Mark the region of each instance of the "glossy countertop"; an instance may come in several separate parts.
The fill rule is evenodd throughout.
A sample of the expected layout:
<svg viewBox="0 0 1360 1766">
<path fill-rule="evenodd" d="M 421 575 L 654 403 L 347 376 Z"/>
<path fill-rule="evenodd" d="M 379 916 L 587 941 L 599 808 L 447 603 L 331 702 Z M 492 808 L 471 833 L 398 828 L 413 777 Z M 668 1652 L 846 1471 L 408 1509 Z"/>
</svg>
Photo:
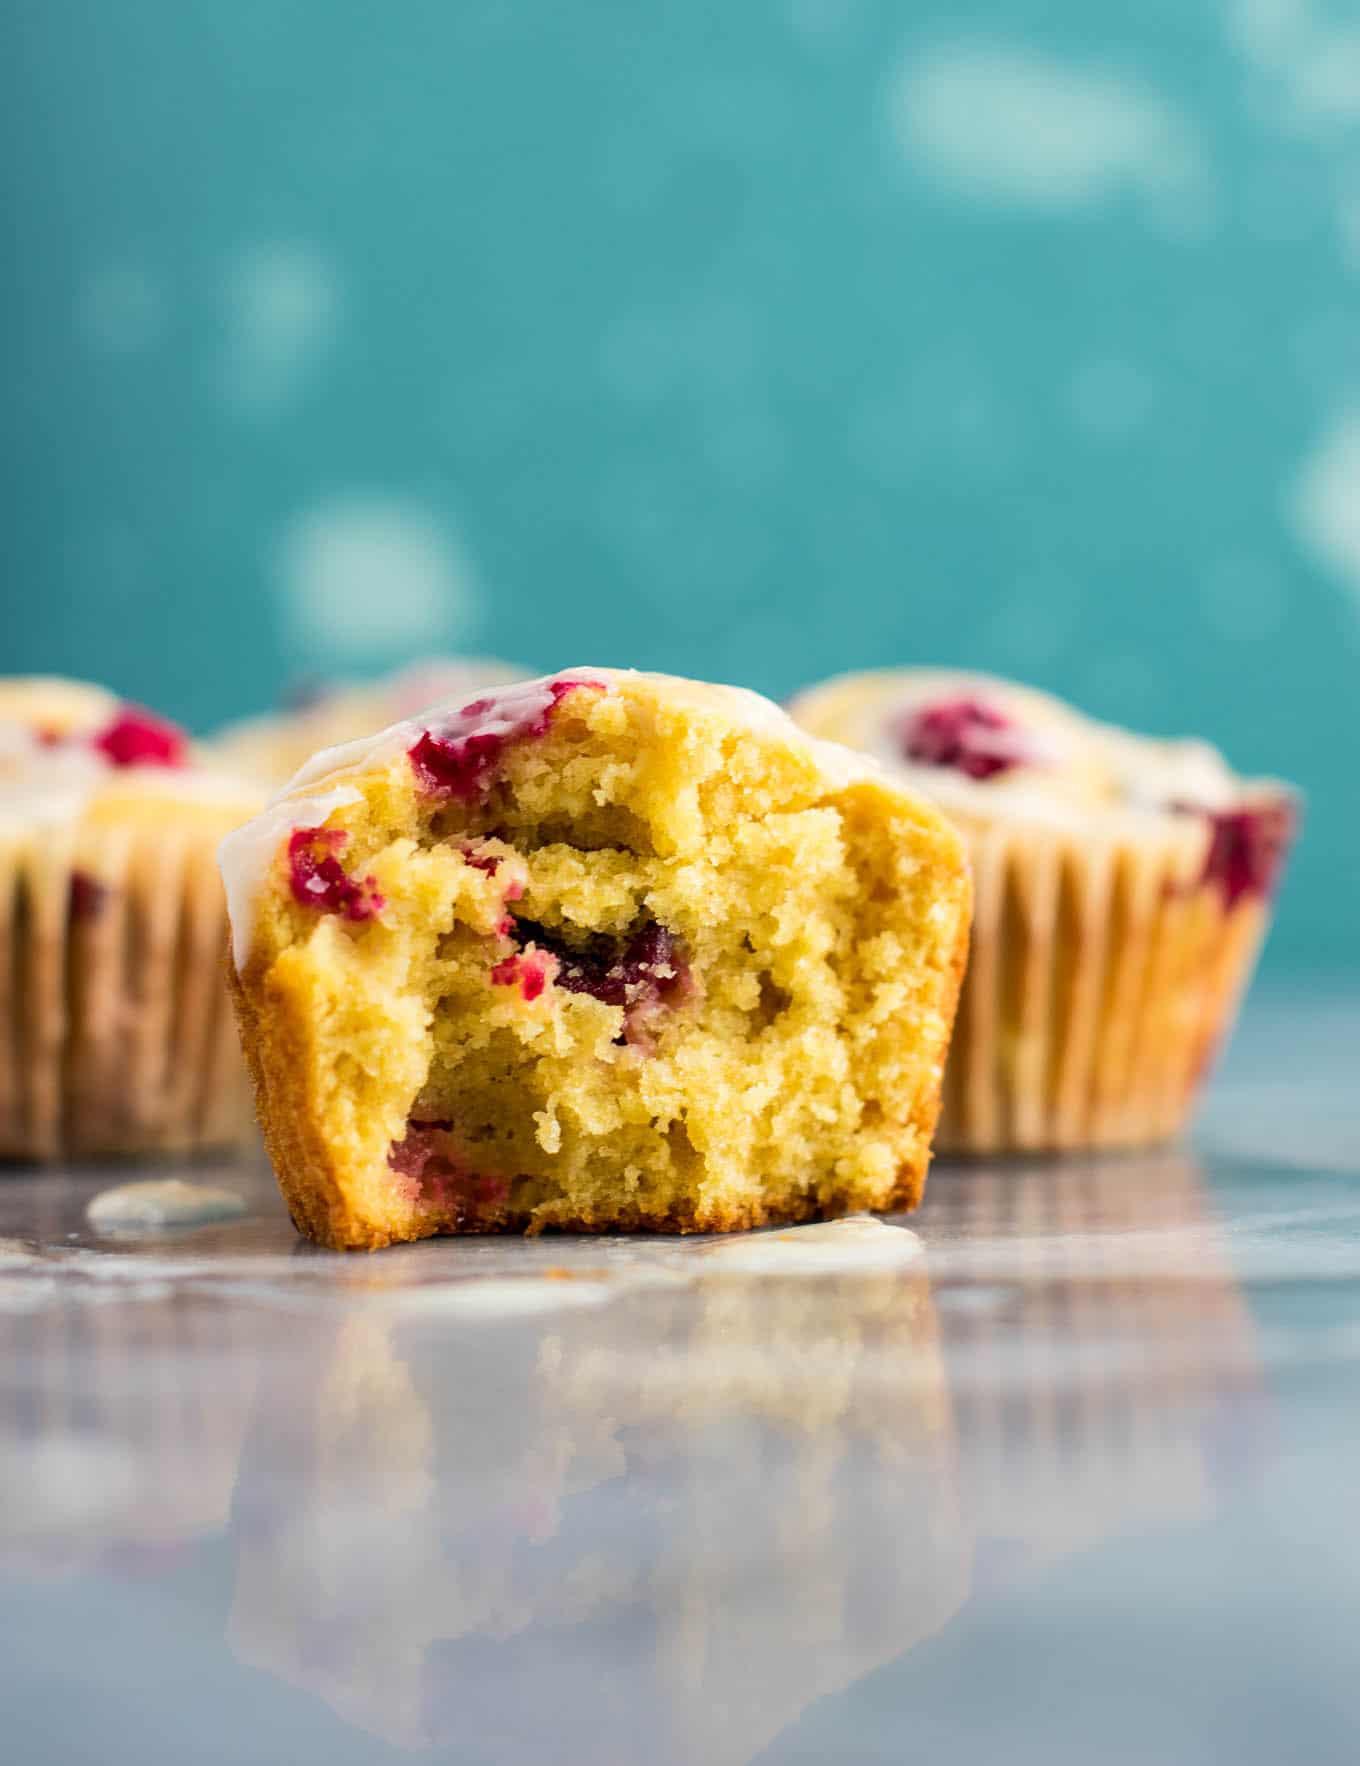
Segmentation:
<svg viewBox="0 0 1360 1766">
<path fill-rule="evenodd" d="M 749 1762 L 1317 1762 L 1360 1757 L 1360 996 L 1331 990 L 1259 996 L 1186 1147 L 1107 1159 L 938 1165 L 916 1216 L 713 1240 L 443 1241 L 347 1259 L 299 1243 L 259 1162 L 180 1172 L 234 1192 L 245 1212 L 195 1228 L 114 1230 L 86 1216 L 90 1200 L 138 1171 L 13 1170 L 0 1177 L 0 1756 L 8 1762 L 285 1762 L 447 1761 L 736 1766 Z"/>
</svg>

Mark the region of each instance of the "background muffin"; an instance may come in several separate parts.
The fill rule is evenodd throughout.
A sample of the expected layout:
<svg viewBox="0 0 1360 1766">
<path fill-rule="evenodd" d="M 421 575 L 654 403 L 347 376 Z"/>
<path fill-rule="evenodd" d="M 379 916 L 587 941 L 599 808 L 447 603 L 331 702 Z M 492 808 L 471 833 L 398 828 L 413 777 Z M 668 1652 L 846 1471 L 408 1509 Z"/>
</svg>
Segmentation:
<svg viewBox="0 0 1360 1766">
<path fill-rule="evenodd" d="M 1095 722 L 1045 695 L 988 677 L 927 669 L 847 675 L 799 695 L 792 713 L 810 731 L 866 749 L 942 806 L 968 838 L 977 895 L 972 950 L 946 1082 L 940 1145 L 962 1150 L 1023 1150 L 1152 1142 L 1177 1131 L 1228 1028 L 1268 924 L 1272 891 L 1296 826 L 1296 797 L 1278 781 L 1242 780 L 1205 743 L 1152 741 Z"/>
<path fill-rule="evenodd" d="M 436 658 L 413 665 L 368 683 L 322 682 L 290 711 L 244 720 L 220 731 L 209 745 L 216 759 L 231 770 L 275 786 L 284 784 L 318 751 L 362 737 L 412 715 L 439 700 L 522 679 L 528 671 L 502 661 L 474 658 Z"/>
<path fill-rule="evenodd" d="M 53 679 L 0 681 L 0 1156 L 46 1158 L 64 1154 L 186 1150 L 231 1143 L 248 1130 L 249 1112 L 221 969 L 226 939 L 225 906 L 214 860 L 217 841 L 258 807 L 258 788 L 201 766 L 179 728 L 96 687 Z"/>
</svg>

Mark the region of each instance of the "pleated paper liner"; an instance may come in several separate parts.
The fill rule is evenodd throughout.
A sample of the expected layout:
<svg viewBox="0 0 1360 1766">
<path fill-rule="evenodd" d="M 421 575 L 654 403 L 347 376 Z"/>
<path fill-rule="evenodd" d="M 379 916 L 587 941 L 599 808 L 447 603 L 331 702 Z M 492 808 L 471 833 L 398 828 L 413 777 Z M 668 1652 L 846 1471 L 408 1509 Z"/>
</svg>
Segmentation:
<svg viewBox="0 0 1360 1766">
<path fill-rule="evenodd" d="M 984 1153 L 1146 1145 L 1168 1138 L 1183 1126 L 1212 1057 L 1228 1030 L 1269 920 L 1269 905 L 1260 895 L 1245 895 L 1230 904 L 1220 883 L 1204 876 L 1210 825 L 1197 816 L 1161 820 L 1148 831 L 1103 838 L 1011 826 L 976 830 L 969 839 L 976 890 L 971 956 L 948 1064 L 937 1145 L 944 1152 Z"/>
<path fill-rule="evenodd" d="M 72 1155 L 191 1152 L 238 1143 L 251 1131 L 248 1095 L 222 971 L 227 932 L 225 905 L 211 842 L 193 829 L 77 825 L 0 837 L 0 1156 L 43 1159 Z"/>
</svg>

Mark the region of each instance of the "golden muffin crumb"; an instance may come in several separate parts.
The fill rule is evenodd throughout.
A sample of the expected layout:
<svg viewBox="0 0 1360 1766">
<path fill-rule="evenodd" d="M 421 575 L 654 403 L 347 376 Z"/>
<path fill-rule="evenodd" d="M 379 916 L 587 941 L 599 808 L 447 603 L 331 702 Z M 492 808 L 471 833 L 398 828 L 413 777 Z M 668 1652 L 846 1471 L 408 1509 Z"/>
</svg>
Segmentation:
<svg viewBox="0 0 1360 1766">
<path fill-rule="evenodd" d="M 314 1240 L 338 1248 L 379 1246 L 438 1233 L 555 1228 L 708 1231 L 915 1205 L 923 1187 L 967 939 L 971 888 L 959 838 L 935 810 L 844 750 L 808 741 L 768 702 L 738 690 L 608 670 L 579 670 L 504 690 L 317 758 L 267 812 L 223 846 L 236 943 L 235 995 L 262 1123 L 293 1219 Z"/>
</svg>

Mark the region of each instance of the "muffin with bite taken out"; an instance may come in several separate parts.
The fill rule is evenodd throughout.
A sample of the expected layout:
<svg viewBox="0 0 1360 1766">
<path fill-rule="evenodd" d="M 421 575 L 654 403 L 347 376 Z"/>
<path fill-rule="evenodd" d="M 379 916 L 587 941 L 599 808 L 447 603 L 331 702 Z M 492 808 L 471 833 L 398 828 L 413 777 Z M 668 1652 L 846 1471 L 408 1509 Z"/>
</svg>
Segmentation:
<svg viewBox="0 0 1360 1766">
<path fill-rule="evenodd" d="M 923 1186 L 968 929 L 969 881 L 960 839 L 939 812 L 859 756 L 807 738 L 771 703 L 736 689 L 607 669 L 580 669 L 455 702 L 315 760 L 222 850 L 235 943 L 235 994 L 264 1129 L 281 1185 L 300 1230 L 331 1247 L 372 1247 L 438 1233 L 504 1230 L 717 1230 L 915 1204 Z"/>
<path fill-rule="evenodd" d="M 875 754 L 904 784 L 929 794 L 968 840 L 976 897 L 972 952 L 947 1076 L 939 1142 L 953 1151 L 1005 1152 L 1151 1143 L 1176 1133 L 1186 1119 L 1213 1058 L 1229 1029 L 1269 921 L 1273 891 L 1297 826 L 1297 795 L 1277 780 L 1243 780 L 1204 742 L 1151 740 L 1094 721 L 1043 693 L 985 676 L 921 669 L 853 674 L 810 688 L 789 709 L 804 729 Z"/>
</svg>

